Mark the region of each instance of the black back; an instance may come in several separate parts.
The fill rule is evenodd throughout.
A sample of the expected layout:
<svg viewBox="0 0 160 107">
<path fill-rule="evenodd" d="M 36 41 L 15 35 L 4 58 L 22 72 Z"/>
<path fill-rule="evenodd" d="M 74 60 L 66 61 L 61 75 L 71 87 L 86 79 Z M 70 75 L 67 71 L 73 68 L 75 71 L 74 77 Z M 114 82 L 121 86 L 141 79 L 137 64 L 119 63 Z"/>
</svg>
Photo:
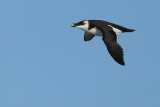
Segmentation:
<svg viewBox="0 0 160 107">
<path fill-rule="evenodd" d="M 106 21 L 100 20 L 89 20 L 90 25 L 89 28 L 90 29 L 96 26 L 103 27 L 109 28 L 107 29 L 109 30 L 113 30 L 109 27 L 107 26 L 110 25 L 111 25 L 111 26 L 116 28 L 122 31 L 123 32 L 132 32 L 136 30 L 126 28 L 122 26 L 112 23 Z"/>
</svg>

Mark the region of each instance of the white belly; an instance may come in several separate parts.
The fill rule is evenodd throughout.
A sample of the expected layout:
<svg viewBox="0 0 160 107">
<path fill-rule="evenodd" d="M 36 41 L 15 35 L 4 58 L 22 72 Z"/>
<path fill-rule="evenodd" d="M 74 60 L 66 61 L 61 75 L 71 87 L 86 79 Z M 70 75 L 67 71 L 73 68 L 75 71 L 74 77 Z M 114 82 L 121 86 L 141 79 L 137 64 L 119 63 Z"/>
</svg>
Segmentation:
<svg viewBox="0 0 160 107">
<path fill-rule="evenodd" d="M 87 32 L 93 34 L 93 35 L 102 36 L 103 35 L 101 31 L 95 27 L 96 28 L 93 28 L 89 30 L 87 30 Z"/>
<path fill-rule="evenodd" d="M 96 28 L 93 28 L 89 30 L 87 30 L 87 32 L 92 34 L 95 35 L 99 36 L 103 36 L 103 34 L 99 29 L 95 27 Z M 122 32 L 122 31 L 118 29 L 111 26 L 113 30 L 116 34 L 117 35 L 121 34 Z"/>
</svg>

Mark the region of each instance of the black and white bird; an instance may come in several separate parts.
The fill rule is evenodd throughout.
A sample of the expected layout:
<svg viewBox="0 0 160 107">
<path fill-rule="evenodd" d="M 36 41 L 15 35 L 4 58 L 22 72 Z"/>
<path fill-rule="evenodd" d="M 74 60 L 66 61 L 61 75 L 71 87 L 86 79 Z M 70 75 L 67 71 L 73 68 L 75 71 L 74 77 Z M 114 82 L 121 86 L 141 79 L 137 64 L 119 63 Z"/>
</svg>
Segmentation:
<svg viewBox="0 0 160 107">
<path fill-rule="evenodd" d="M 77 23 L 72 24 L 71 27 L 74 27 L 79 28 L 85 31 L 84 38 L 85 41 L 88 41 L 92 39 L 95 35 L 98 36 L 102 36 L 102 40 L 103 40 L 110 54 L 116 62 L 122 65 L 126 65 L 125 64 L 123 56 L 123 50 L 119 44 L 117 42 L 117 35 L 118 35 L 124 32 L 132 32 L 136 30 L 126 28 L 119 25 L 108 22 L 101 20 L 84 20 L 86 21 L 81 21 Z"/>
</svg>

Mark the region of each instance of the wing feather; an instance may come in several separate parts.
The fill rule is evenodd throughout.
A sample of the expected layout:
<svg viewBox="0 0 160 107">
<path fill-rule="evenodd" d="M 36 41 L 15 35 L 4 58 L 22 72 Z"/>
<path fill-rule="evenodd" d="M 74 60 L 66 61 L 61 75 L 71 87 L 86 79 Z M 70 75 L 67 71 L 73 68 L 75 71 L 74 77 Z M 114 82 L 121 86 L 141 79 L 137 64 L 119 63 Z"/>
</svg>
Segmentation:
<svg viewBox="0 0 160 107">
<path fill-rule="evenodd" d="M 117 42 L 117 38 L 116 33 L 115 35 L 113 31 L 112 33 L 107 31 L 103 34 L 103 40 L 110 54 L 114 60 L 118 63 L 122 65 L 125 65 L 123 55 L 124 57 L 123 53 L 123 50 L 119 44 Z"/>
<path fill-rule="evenodd" d="M 114 60 L 118 63 L 122 65 L 125 65 L 124 59 L 123 56 L 124 56 L 123 54 L 123 50 L 119 44 L 117 42 L 117 36 L 116 34 L 110 26 L 108 26 L 108 23 L 103 21 L 101 21 L 91 20 L 90 23 L 91 25 L 96 27 L 101 30 L 101 31 L 103 34 L 103 40 L 110 54 Z"/>
<path fill-rule="evenodd" d="M 88 41 L 92 39 L 95 35 L 93 35 L 89 33 L 85 32 L 84 37 L 84 41 Z"/>
</svg>

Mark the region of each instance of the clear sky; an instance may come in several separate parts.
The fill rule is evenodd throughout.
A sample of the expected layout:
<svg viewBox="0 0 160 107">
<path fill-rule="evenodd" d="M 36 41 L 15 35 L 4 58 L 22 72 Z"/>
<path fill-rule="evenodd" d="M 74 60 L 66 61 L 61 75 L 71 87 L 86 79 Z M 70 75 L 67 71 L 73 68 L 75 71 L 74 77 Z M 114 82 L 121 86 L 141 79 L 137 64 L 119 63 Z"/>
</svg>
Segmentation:
<svg viewBox="0 0 160 107">
<path fill-rule="evenodd" d="M 160 43 L 160 11 L 160 0 L 94 0 L 28 0 L 0 0 L 0 107 L 160 107 Z M 125 33 L 118 36 L 119 44 L 124 48 L 124 57 L 126 65 L 122 66 L 118 64 L 112 59 L 107 50 L 105 45 L 100 37 L 95 37 L 91 42 L 84 42 L 83 37 L 84 32 L 78 29 L 69 27 L 73 23 L 89 19 L 97 19 L 109 21 L 129 28 L 135 29 L 136 31 L 132 33 Z"/>
</svg>

